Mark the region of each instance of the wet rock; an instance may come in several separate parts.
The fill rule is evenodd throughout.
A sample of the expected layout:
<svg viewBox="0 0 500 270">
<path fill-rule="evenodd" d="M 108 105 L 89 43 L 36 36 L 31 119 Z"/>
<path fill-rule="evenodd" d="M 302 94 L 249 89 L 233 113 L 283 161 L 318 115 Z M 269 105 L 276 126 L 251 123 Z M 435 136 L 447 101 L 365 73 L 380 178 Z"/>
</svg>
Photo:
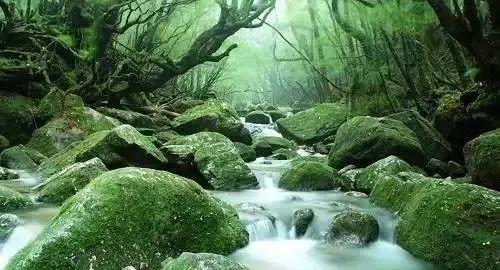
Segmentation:
<svg viewBox="0 0 500 270">
<path fill-rule="evenodd" d="M 0 167 L 0 180 L 8 180 L 17 179 L 19 178 L 19 174 L 16 172 L 12 170 L 6 168 Z"/>
<path fill-rule="evenodd" d="M 270 146 L 271 152 L 275 151 L 279 149 L 285 149 L 296 150 L 299 148 L 298 147 L 294 142 L 281 137 L 280 137 L 264 136 L 266 137 L 261 137 L 257 138 L 255 144 L 253 145 L 257 145 L 254 148 L 258 147 L 259 145 L 263 145 L 265 144 Z M 267 145 L 265 149 L 268 149 Z"/>
<path fill-rule="evenodd" d="M 295 141 L 300 144 L 306 144 L 311 145 L 322 140 L 327 137 L 335 134 L 340 125 L 347 119 L 347 109 L 344 104 L 336 103 L 325 103 L 283 119 L 280 119 L 276 122 L 280 131 L 285 138 Z"/>
<path fill-rule="evenodd" d="M 269 124 L 271 123 L 271 119 L 270 116 L 262 111 L 254 111 L 250 113 L 245 117 L 245 121 L 249 123 L 262 124 Z"/>
<path fill-rule="evenodd" d="M 248 268 L 226 257 L 217 254 L 201 253 L 192 253 L 184 252 L 177 259 L 170 258 L 164 261 L 162 270 L 182 270 L 180 269 L 189 270 L 248 270 Z"/>
<path fill-rule="evenodd" d="M 455 177 L 461 177 L 465 176 L 466 172 L 464 167 L 460 164 L 454 161 L 450 161 L 449 160 L 448 165 L 450 169 L 450 176 Z"/>
<path fill-rule="evenodd" d="M 9 147 L 10 145 L 10 143 L 7 138 L 3 137 L 5 136 L 0 135 L 0 151 L 1 151 Z"/>
<path fill-rule="evenodd" d="M 359 176 L 364 170 L 365 169 L 359 168 L 358 169 L 354 169 L 348 170 L 341 174 L 343 177 L 343 181 L 341 181 L 341 190 L 344 191 L 352 191 L 357 189 L 357 185 Z"/>
<path fill-rule="evenodd" d="M 24 146 L 20 145 L 18 146 L 14 146 L 10 148 L 3 150 L 0 154 L 0 165 L 4 166 L 11 169 L 32 170 L 36 169 L 38 165 L 32 158 L 29 151 Z"/>
<path fill-rule="evenodd" d="M 14 145 L 28 141 L 32 133 L 35 129 L 35 124 L 34 117 L 37 112 L 33 99 L 16 94 L 5 92 L 0 92 L 0 130 L 3 136 L 9 140 L 12 145 Z"/>
<path fill-rule="evenodd" d="M 377 118 L 365 116 L 351 118 L 339 128 L 331 151 L 329 155 L 329 164 L 335 168 L 340 168 L 352 164 L 361 167 L 366 166 L 378 160 L 394 155 L 414 165 L 424 165 L 425 157 L 420 143 L 414 132 L 409 129 L 400 121 L 389 118 Z"/>
<path fill-rule="evenodd" d="M 20 223 L 20 222 L 17 216 L 13 214 L 4 214 L 0 215 L 0 241 L 2 241 L 6 240 L 11 233 Z"/>
<path fill-rule="evenodd" d="M 295 211 L 293 215 L 293 219 L 292 223 L 295 228 L 295 231 L 296 237 L 300 237 L 306 234 L 308 227 L 310 226 L 314 219 L 315 215 L 313 210 L 311 209 L 300 209 Z"/>
<path fill-rule="evenodd" d="M 416 173 L 404 172 L 397 175 L 383 178 L 379 180 L 370 197 L 375 204 L 398 213 L 399 221 L 396 230 L 396 239 L 398 244 L 412 254 L 444 269 L 485 269 L 492 270 L 498 268 L 496 263 L 500 258 L 500 238 L 498 234 L 500 210 L 500 196 L 498 192 L 475 185 L 445 181 L 439 181 Z"/>
<path fill-rule="evenodd" d="M 474 184 L 500 191 L 500 128 L 491 132 L 485 133 L 466 144 L 463 149 L 466 165 L 472 178 Z"/>
<path fill-rule="evenodd" d="M 40 201 L 50 203 L 61 203 L 83 188 L 93 179 L 107 171 L 108 171 L 106 167 L 99 158 L 94 158 L 88 161 L 76 163 L 67 167 L 45 180 L 37 189 L 41 189 L 37 199 Z"/>
<path fill-rule="evenodd" d="M 205 131 L 217 132 L 229 138 L 230 140 L 245 143 L 251 143 L 250 133 L 244 129 L 243 124 L 240 120 L 238 115 L 231 105 L 223 102 L 209 101 L 189 109 L 179 116 L 174 119 L 172 123 L 174 130 L 184 135 L 188 135 Z"/>
<path fill-rule="evenodd" d="M 103 114 L 116 119 L 125 124 L 128 124 L 137 128 L 155 128 L 153 118 L 147 115 L 132 111 L 115 109 L 115 108 L 100 107 L 96 109 Z"/>
<path fill-rule="evenodd" d="M 356 190 L 369 194 L 370 194 L 372 190 L 379 180 L 386 176 L 395 175 L 400 172 L 410 171 L 411 172 L 423 172 L 417 168 L 412 166 L 403 160 L 395 156 L 390 156 L 374 163 L 364 169 L 359 175 L 357 179 Z"/>
<path fill-rule="evenodd" d="M 48 157 L 52 156 L 65 148 L 75 142 L 78 142 L 83 140 L 92 133 L 113 129 L 121 124 L 118 120 L 108 117 L 90 108 L 78 107 L 67 111 L 53 119 L 49 122 L 34 132 L 32 137 L 27 146 L 36 150 Z"/>
<path fill-rule="evenodd" d="M 450 175 L 450 171 L 451 169 L 450 167 L 447 163 L 437 159 L 433 158 L 431 158 L 428 162 L 426 166 L 427 171 L 431 174 L 438 174 L 445 177 Z"/>
<path fill-rule="evenodd" d="M 19 193 L 19 192 L 7 187 L 0 185 L 0 212 L 7 212 L 15 210 L 24 208 L 31 207 L 33 204 L 31 200 L 27 195 Z"/>
<path fill-rule="evenodd" d="M 257 157 L 267 157 L 273 154 L 273 147 L 264 141 L 256 141 L 252 146 L 252 147 L 256 153 Z"/>
<path fill-rule="evenodd" d="M 287 112 L 286 112 L 279 110 L 268 110 L 270 111 L 266 111 L 266 112 L 271 118 L 273 122 L 275 122 L 280 119 L 288 117 L 287 116 Z"/>
<path fill-rule="evenodd" d="M 340 183 L 342 176 L 340 176 L 336 170 L 323 163 L 315 162 L 303 162 L 292 166 L 284 172 L 279 182 L 279 187 L 289 190 L 300 191 L 323 190 L 332 190 L 340 187 Z"/>
<path fill-rule="evenodd" d="M 136 166 L 156 168 L 164 166 L 167 160 L 158 148 L 146 137 L 141 134 L 134 128 L 128 125 L 122 125 L 113 129 L 94 133 L 89 136 L 83 141 L 74 143 L 45 161 L 40 166 L 39 171 L 44 179 L 77 162 L 84 162 L 97 157 L 102 160 L 106 167 L 111 169 L 130 166 Z"/>
<path fill-rule="evenodd" d="M 234 145 L 238 153 L 242 159 L 246 162 L 251 162 L 256 160 L 257 156 L 256 152 L 252 147 L 242 143 L 236 142 L 235 141 Z"/>
<path fill-rule="evenodd" d="M 299 155 L 296 151 L 289 149 L 283 149 L 284 148 L 280 149 L 274 150 L 272 155 L 268 157 L 268 159 L 275 160 L 290 160 L 295 158 L 299 156 Z"/>
<path fill-rule="evenodd" d="M 359 198 L 366 198 L 370 197 L 366 194 L 362 192 L 354 191 L 348 191 L 350 192 L 346 192 L 345 195 L 350 197 Z"/>
<path fill-rule="evenodd" d="M 361 247 L 365 246 L 369 243 L 374 241 L 378 238 L 379 230 L 379 226 L 377 220 L 369 214 L 352 211 L 348 211 L 336 215 L 330 225 L 328 233 L 326 235 L 326 241 L 331 244 L 354 247 Z"/>
<path fill-rule="evenodd" d="M 184 251 L 199 252 L 209 252 L 226 255 L 248 244 L 248 234 L 238 219 L 235 209 L 213 197 L 192 181 L 167 172 L 140 168 L 124 168 L 105 173 L 95 179 L 63 205 L 59 214 L 53 218 L 41 234 L 9 262 L 6 270 L 65 269 L 95 269 L 106 270 L 119 269 L 126 265 L 138 268 L 144 264 L 150 269 L 159 269 L 162 258 L 176 256 Z"/>
<path fill-rule="evenodd" d="M 441 160 L 448 160 L 451 155 L 452 150 L 450 144 L 432 124 L 423 117 L 415 110 L 411 110 L 403 112 L 390 115 L 389 117 L 393 118 L 400 121 L 413 131 L 419 140 L 427 160 L 433 158 Z"/>
</svg>

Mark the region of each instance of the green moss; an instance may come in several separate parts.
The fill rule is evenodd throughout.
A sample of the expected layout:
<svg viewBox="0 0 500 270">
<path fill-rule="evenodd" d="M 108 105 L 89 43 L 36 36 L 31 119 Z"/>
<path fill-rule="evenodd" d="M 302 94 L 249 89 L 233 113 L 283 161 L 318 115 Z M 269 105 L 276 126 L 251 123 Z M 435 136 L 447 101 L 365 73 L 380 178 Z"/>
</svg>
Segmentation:
<svg viewBox="0 0 500 270">
<path fill-rule="evenodd" d="M 371 242 L 375 241 L 378 237 L 379 231 L 379 226 L 377 220 L 372 215 L 353 211 L 348 211 L 336 215 L 330 225 L 329 231 L 326 236 L 327 241 L 334 244 L 358 247 L 364 246 Z"/>
<path fill-rule="evenodd" d="M 172 130 L 166 130 L 168 131 L 163 131 L 155 134 L 154 137 L 156 137 L 157 141 L 161 143 L 161 144 L 165 144 L 170 141 L 178 138 L 183 136 L 180 135 L 176 132 Z"/>
<path fill-rule="evenodd" d="M 328 162 L 328 161 L 327 157 L 323 156 L 314 155 L 310 155 L 308 156 L 300 156 L 292 159 L 291 161 L 291 165 L 294 165 L 299 164 L 305 162 L 317 162 L 327 164 Z"/>
<path fill-rule="evenodd" d="M 288 117 L 287 116 L 287 112 L 286 112 L 279 110 L 270 110 L 265 112 L 271 117 L 272 121 L 276 122 L 276 121 L 280 119 Z"/>
<path fill-rule="evenodd" d="M 137 128 L 154 128 L 154 124 L 152 118 L 146 115 L 136 112 L 132 111 L 128 111 L 111 108 L 103 107 L 99 107 L 101 108 L 97 108 L 98 111 L 108 116 L 116 119 L 120 121 L 125 124 L 128 124 Z"/>
<path fill-rule="evenodd" d="M 473 183 L 500 191 L 500 129 L 498 129 L 493 131 L 486 133 L 467 143 L 464 147 L 464 154 L 469 173 L 472 178 Z"/>
<path fill-rule="evenodd" d="M 7 187 L 0 185 L 0 212 L 4 212 L 3 213 L 23 208 L 31 207 L 33 204 L 30 198 L 27 196 Z"/>
<path fill-rule="evenodd" d="M 147 167 L 160 167 L 164 165 L 166 159 L 158 148 L 146 137 L 129 125 L 123 125 L 113 129 L 94 133 L 81 142 L 75 142 L 50 158 L 41 164 L 39 170 L 43 177 L 47 177 L 52 175 L 72 164 L 89 160 L 96 157 L 100 158 L 108 168 L 113 168 L 124 167 L 130 165 L 139 165 Z"/>
<path fill-rule="evenodd" d="M 299 155 L 296 151 L 288 149 L 285 149 L 281 148 L 281 149 L 274 150 L 272 155 L 268 157 L 268 159 L 279 160 L 291 160 L 298 157 Z"/>
<path fill-rule="evenodd" d="M 355 165 L 359 167 L 363 167 L 383 158 L 394 155 L 412 164 L 423 165 L 424 161 L 424 154 L 420 143 L 414 132 L 407 128 L 402 122 L 389 118 L 377 118 L 365 116 L 351 118 L 339 128 L 333 145 L 329 155 L 329 164 L 335 168 L 341 168 L 348 165 Z"/>
<path fill-rule="evenodd" d="M 257 156 L 255 151 L 252 147 L 242 143 L 236 142 L 235 141 L 234 145 L 238 153 L 242 159 L 246 162 L 251 162 L 255 160 Z"/>
<path fill-rule="evenodd" d="M 271 145 L 264 141 L 256 141 L 256 142 L 252 144 L 252 147 L 256 153 L 257 157 L 267 157 L 273 154 L 273 149 Z"/>
<path fill-rule="evenodd" d="M 30 137 L 35 128 L 34 116 L 38 113 L 34 102 L 32 99 L 19 95 L 1 92 L 0 95 L 0 130 L 3 136 L 9 140 L 13 145 L 26 142 Z"/>
<path fill-rule="evenodd" d="M 107 169 L 100 159 L 95 158 L 86 162 L 76 163 L 67 167 L 50 177 L 39 187 L 41 190 L 37 200 L 49 203 L 61 203 L 73 195 L 79 190 L 83 188 L 93 179 L 107 171 Z"/>
<path fill-rule="evenodd" d="M 293 165 L 284 172 L 279 182 L 279 187 L 284 189 L 298 191 L 321 190 L 332 190 L 340 187 L 340 181 L 341 177 L 336 170 L 323 163 L 307 161 L 309 162 L 303 162 Z"/>
<path fill-rule="evenodd" d="M 17 216 L 12 214 L 2 214 L 0 217 L 0 241 L 3 241 L 8 238 L 9 235 L 20 222 Z"/>
<path fill-rule="evenodd" d="M 270 136 L 266 136 L 264 137 L 260 137 L 256 139 L 256 143 L 261 143 L 261 142 L 265 143 L 270 146 L 272 151 L 275 151 L 279 149 L 286 149 L 297 150 L 298 148 L 297 144 L 294 142 L 287 139 L 280 137 Z"/>
<path fill-rule="evenodd" d="M 0 165 L 12 169 L 33 170 L 37 168 L 37 163 L 30 157 L 29 152 L 25 151 L 23 145 L 15 146 L 4 150 L 0 153 Z"/>
<path fill-rule="evenodd" d="M 130 265 L 138 269 L 141 264 L 146 263 L 150 269 L 159 269 L 161 260 L 166 257 L 175 257 L 184 252 L 208 252 L 220 254 L 228 254 L 248 244 L 248 234 L 238 219 L 234 209 L 214 198 L 192 181 L 167 172 L 136 168 L 123 168 L 103 174 L 94 180 L 83 189 L 64 203 L 59 212 L 32 243 L 19 252 L 10 262 L 5 269 L 28 270 L 51 269 L 55 270 L 78 269 L 98 269 L 102 270 L 117 269 Z"/>
<path fill-rule="evenodd" d="M 95 132 L 111 129 L 120 125 L 120 122 L 115 119 L 107 117 L 92 109 L 81 107 L 76 107 L 55 118 L 34 132 L 33 136 L 27 146 L 28 146 L 39 151 L 46 156 L 52 156 L 71 144 L 75 142 L 81 141 L 91 134 Z"/>
<path fill-rule="evenodd" d="M 215 254 L 205 253 L 197 253 L 199 254 L 184 252 L 177 259 L 170 258 L 164 261 L 162 270 L 205 270 L 209 269 L 218 270 L 248 270 L 248 268 L 223 256 Z"/>
<path fill-rule="evenodd" d="M 329 136 L 334 135 L 339 127 L 347 118 L 347 109 L 344 104 L 336 103 L 325 103 L 286 118 L 280 119 L 276 122 L 280 130 L 284 137 L 295 141 L 300 144 L 307 144 L 311 145 L 320 141 Z"/>
<path fill-rule="evenodd" d="M 500 196 L 497 192 L 473 185 L 440 181 L 414 173 L 404 172 L 395 176 L 385 177 L 377 182 L 371 196 L 371 200 L 380 206 L 388 208 L 398 213 L 400 218 L 397 228 L 397 243 L 414 255 L 445 269 L 462 269 L 466 270 L 479 269 L 498 270 L 500 259 L 500 237 L 498 233 L 500 210 Z"/>
<path fill-rule="evenodd" d="M 254 112 L 250 112 L 245 118 L 245 121 L 249 123 L 262 124 L 269 124 L 271 123 L 271 119 L 270 116 L 262 111 L 252 111 Z"/>
</svg>

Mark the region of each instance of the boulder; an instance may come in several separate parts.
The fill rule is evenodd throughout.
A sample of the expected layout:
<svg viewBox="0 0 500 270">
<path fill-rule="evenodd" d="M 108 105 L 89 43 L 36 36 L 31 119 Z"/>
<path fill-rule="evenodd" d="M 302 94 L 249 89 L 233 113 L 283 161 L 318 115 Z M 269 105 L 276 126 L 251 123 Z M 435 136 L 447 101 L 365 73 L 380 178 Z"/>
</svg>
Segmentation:
<svg viewBox="0 0 500 270">
<path fill-rule="evenodd" d="M 167 160 L 158 148 L 146 137 L 141 134 L 131 126 L 127 125 L 122 125 L 113 129 L 94 133 L 81 142 L 75 142 L 61 151 L 40 164 L 39 171 L 44 179 L 77 162 L 83 162 L 95 158 L 100 158 L 107 168 L 113 169 L 121 167 L 132 166 L 137 166 L 155 168 L 164 166 Z"/>
<path fill-rule="evenodd" d="M 332 190 L 340 187 L 340 183 L 342 176 L 340 176 L 336 170 L 323 163 L 306 161 L 307 162 L 301 162 L 292 166 L 284 172 L 279 182 L 279 187 L 284 189 L 296 191 L 325 190 Z"/>
<path fill-rule="evenodd" d="M 279 110 L 271 110 L 264 112 L 267 114 L 271 117 L 272 121 L 275 122 L 280 119 L 285 118 L 288 116 L 287 112 L 282 111 L 278 109 Z"/>
<path fill-rule="evenodd" d="M 30 207 L 33 205 L 32 201 L 27 195 L 19 193 L 19 192 L 7 187 L 0 185 L 0 212 L 4 212 L 3 213 L 19 209 Z"/>
<path fill-rule="evenodd" d="M 306 144 L 310 145 L 321 141 L 329 136 L 334 135 L 340 126 L 347 118 L 347 108 L 344 104 L 336 103 L 326 103 L 298 113 L 294 115 L 276 121 L 280 131 L 285 138 L 295 141 L 300 144 Z"/>
<path fill-rule="evenodd" d="M 3 137 L 5 136 L 0 135 L 0 151 L 1 151 L 9 147 L 10 145 L 10 143 L 7 138 Z"/>
<path fill-rule="evenodd" d="M 47 121 L 54 117 L 58 116 L 64 112 L 68 110 L 73 110 L 76 108 L 84 108 L 84 103 L 81 97 L 73 94 L 67 94 L 63 91 L 57 88 L 52 88 L 49 93 L 42 98 L 38 106 L 38 116 Z"/>
<path fill-rule="evenodd" d="M 378 238 L 379 230 L 379 226 L 377 220 L 370 214 L 352 211 L 347 211 L 336 215 L 331 223 L 328 231 L 326 235 L 326 241 L 333 244 L 337 245 L 353 247 L 361 247 L 365 246 L 369 243 L 374 241 Z"/>
<path fill-rule="evenodd" d="M 11 93 L 4 92 L 0 92 L 0 130 L 3 136 L 9 140 L 12 145 L 14 145 L 27 142 L 31 136 L 32 133 L 35 129 L 35 116 L 37 112 L 36 106 L 33 100 L 27 97 Z"/>
<path fill-rule="evenodd" d="M 451 168 L 447 163 L 440 160 L 439 159 L 431 158 L 427 163 L 426 167 L 426 171 L 431 175 L 437 174 L 446 177 L 450 175 Z"/>
<path fill-rule="evenodd" d="M 12 170 L 6 168 L 0 167 L 0 180 L 6 180 L 17 179 L 19 178 L 19 174 L 16 172 Z"/>
<path fill-rule="evenodd" d="M 36 169 L 38 165 L 32 158 L 29 153 L 24 146 L 20 145 L 3 150 L 0 154 L 0 165 L 11 169 L 32 170 Z"/>
<path fill-rule="evenodd" d="M 432 124 L 423 117 L 415 110 L 406 111 L 388 116 L 400 121 L 413 131 L 419 140 L 427 160 L 434 158 L 441 160 L 447 160 L 451 157 L 452 149 L 450 144 Z"/>
<path fill-rule="evenodd" d="M 257 157 L 267 157 L 273 154 L 273 147 L 264 141 L 256 141 L 253 145 L 252 143 L 252 147 L 256 153 Z"/>
<path fill-rule="evenodd" d="M 357 190 L 358 181 L 360 174 L 365 170 L 362 168 L 352 168 L 352 169 L 344 171 L 344 172 L 339 171 L 339 172 L 343 177 L 341 183 L 341 190 L 344 191 L 353 191 Z"/>
<path fill-rule="evenodd" d="M 61 203 L 73 195 L 78 191 L 83 188 L 93 179 L 107 171 L 106 167 L 99 158 L 94 158 L 88 161 L 76 163 L 67 167 L 46 179 L 41 185 L 36 188 L 41 190 L 36 200 L 48 203 Z"/>
<path fill-rule="evenodd" d="M 20 223 L 20 222 L 17 216 L 13 214 L 4 214 L 0 215 L 0 241 L 2 241 L 6 240 L 11 233 Z"/>
<path fill-rule="evenodd" d="M 298 164 L 305 162 L 317 162 L 326 164 L 328 163 L 328 159 L 326 156 L 318 155 L 310 155 L 308 156 L 299 156 L 291 160 L 290 163 L 292 166 Z"/>
<path fill-rule="evenodd" d="M 423 171 L 417 168 L 412 166 L 403 160 L 395 156 L 390 156 L 374 163 L 364 169 L 357 177 L 355 186 L 355 190 L 370 194 L 373 188 L 380 179 L 386 176 L 395 175 L 401 172 L 415 172 L 419 173 Z"/>
<path fill-rule="evenodd" d="M 485 269 L 489 270 L 498 269 L 500 258 L 500 236 L 497 231 L 500 226 L 500 196 L 498 192 L 471 184 L 458 184 L 451 181 L 441 181 L 414 173 L 404 172 L 394 176 L 389 176 L 380 179 L 375 186 L 371 195 L 371 200 L 377 205 L 391 210 L 398 213 L 399 221 L 396 230 L 396 239 L 398 244 L 415 256 L 425 260 L 443 269 L 462 269 L 466 270 Z"/>
<path fill-rule="evenodd" d="M 252 147 L 242 143 L 236 142 L 235 141 L 234 145 L 238 153 L 242 159 L 246 162 L 251 162 L 256 160 L 256 156 L 257 158 L 256 152 Z"/>
<path fill-rule="evenodd" d="M 262 143 L 262 142 L 270 146 L 272 151 L 271 152 L 275 151 L 279 149 L 288 149 L 295 150 L 299 149 L 295 142 L 289 140 L 281 137 L 267 136 L 263 136 L 265 137 L 261 137 L 257 138 L 256 143 Z"/>
<path fill-rule="evenodd" d="M 463 150 L 467 168 L 474 184 L 486 187 L 500 191 L 500 129 L 498 129 L 493 131 L 483 134 L 466 144 Z"/>
<path fill-rule="evenodd" d="M 335 168 L 341 168 L 347 165 L 353 164 L 359 167 L 364 167 L 378 160 L 394 155 L 414 165 L 424 165 L 425 157 L 420 143 L 414 132 L 409 129 L 400 121 L 389 118 L 378 118 L 366 116 L 358 116 L 350 119 L 339 128 L 333 145 L 329 155 L 329 164 Z"/>
<path fill-rule="evenodd" d="M 454 161 L 450 161 L 446 164 L 448 164 L 450 171 L 450 176 L 455 177 L 464 177 L 466 173 L 465 168 L 460 164 Z"/>
<path fill-rule="evenodd" d="M 314 219 L 315 215 L 313 210 L 311 209 L 299 209 L 295 211 L 293 215 L 293 219 L 292 223 L 295 229 L 295 233 L 296 237 L 300 237 L 306 234 L 307 230 L 312 223 Z"/>
<path fill-rule="evenodd" d="M 96 132 L 113 129 L 121 124 L 118 120 L 108 117 L 90 108 L 78 107 L 67 111 L 53 119 L 49 122 L 34 132 L 32 137 L 27 146 L 37 150 L 44 155 L 49 157 L 57 153 L 74 142 L 78 142 L 83 140 L 89 135 Z"/>
<path fill-rule="evenodd" d="M 176 132 L 172 130 L 167 130 L 165 131 L 159 132 L 154 135 L 155 138 L 156 136 L 156 140 L 163 145 L 164 144 L 168 142 L 177 138 L 182 137 L 181 135 L 180 135 Z"/>
<path fill-rule="evenodd" d="M 170 258 L 164 261 L 162 270 L 226 270 L 248 270 L 248 268 L 226 257 L 217 254 L 205 253 L 194 253 L 184 252 L 177 259 Z"/>
<path fill-rule="evenodd" d="M 155 128 L 153 118 L 147 115 L 142 114 L 137 112 L 112 108 L 104 107 L 100 107 L 96 109 L 103 114 L 116 119 L 125 124 L 128 124 L 136 128 Z"/>
<path fill-rule="evenodd" d="M 140 168 L 123 168 L 108 172 L 96 178 L 74 196 L 63 204 L 59 213 L 31 243 L 12 258 L 5 270 L 27 270 L 50 269 L 54 270 L 85 269 L 113 270 L 129 266 L 142 270 L 146 266 L 151 269 L 160 269 L 162 258 L 175 257 L 184 252 L 208 252 L 226 255 L 248 244 L 248 234 L 240 222 L 234 209 L 212 196 L 191 180 L 166 172 Z"/>
<path fill-rule="evenodd" d="M 271 116 L 262 111 L 252 111 L 254 112 L 251 112 L 245 117 L 245 121 L 249 123 L 260 124 L 270 124 L 271 122 Z"/>
<path fill-rule="evenodd" d="M 268 157 L 268 159 L 275 160 L 291 160 L 298 157 L 299 155 L 296 151 L 288 149 L 281 148 L 281 149 L 274 150 L 272 155 Z"/>
<path fill-rule="evenodd" d="M 217 132 L 224 135 L 233 141 L 236 141 L 244 143 L 251 143 L 251 136 L 247 129 L 246 132 L 240 119 L 233 107 L 227 103 L 214 101 L 209 101 L 189 109 L 179 116 L 174 119 L 172 123 L 174 130 L 184 135 L 188 135 L 205 131 Z"/>
</svg>

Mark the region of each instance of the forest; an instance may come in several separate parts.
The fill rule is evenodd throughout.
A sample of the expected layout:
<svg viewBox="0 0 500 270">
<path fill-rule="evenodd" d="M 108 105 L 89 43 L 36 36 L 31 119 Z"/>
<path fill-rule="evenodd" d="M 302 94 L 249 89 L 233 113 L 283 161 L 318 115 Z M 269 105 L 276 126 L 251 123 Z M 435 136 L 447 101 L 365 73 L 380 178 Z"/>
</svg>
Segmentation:
<svg viewBox="0 0 500 270">
<path fill-rule="evenodd" d="M 500 0 L 15 0 L 0 0 L 0 270 L 356 270 L 363 269 L 386 270 L 496 270 L 500 266 Z"/>
</svg>

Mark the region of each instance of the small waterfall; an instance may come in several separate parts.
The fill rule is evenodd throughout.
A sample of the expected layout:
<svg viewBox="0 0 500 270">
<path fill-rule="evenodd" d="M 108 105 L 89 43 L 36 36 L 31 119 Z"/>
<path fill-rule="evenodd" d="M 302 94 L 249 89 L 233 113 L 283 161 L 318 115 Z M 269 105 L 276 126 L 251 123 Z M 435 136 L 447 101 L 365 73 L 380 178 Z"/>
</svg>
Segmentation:
<svg viewBox="0 0 500 270">
<path fill-rule="evenodd" d="M 246 225 L 246 229 L 248 232 L 250 241 L 253 241 L 269 239 L 288 239 L 288 231 L 286 225 L 282 221 L 278 220 L 273 221 L 269 219 L 262 219 L 264 220 L 259 220 Z"/>
</svg>

